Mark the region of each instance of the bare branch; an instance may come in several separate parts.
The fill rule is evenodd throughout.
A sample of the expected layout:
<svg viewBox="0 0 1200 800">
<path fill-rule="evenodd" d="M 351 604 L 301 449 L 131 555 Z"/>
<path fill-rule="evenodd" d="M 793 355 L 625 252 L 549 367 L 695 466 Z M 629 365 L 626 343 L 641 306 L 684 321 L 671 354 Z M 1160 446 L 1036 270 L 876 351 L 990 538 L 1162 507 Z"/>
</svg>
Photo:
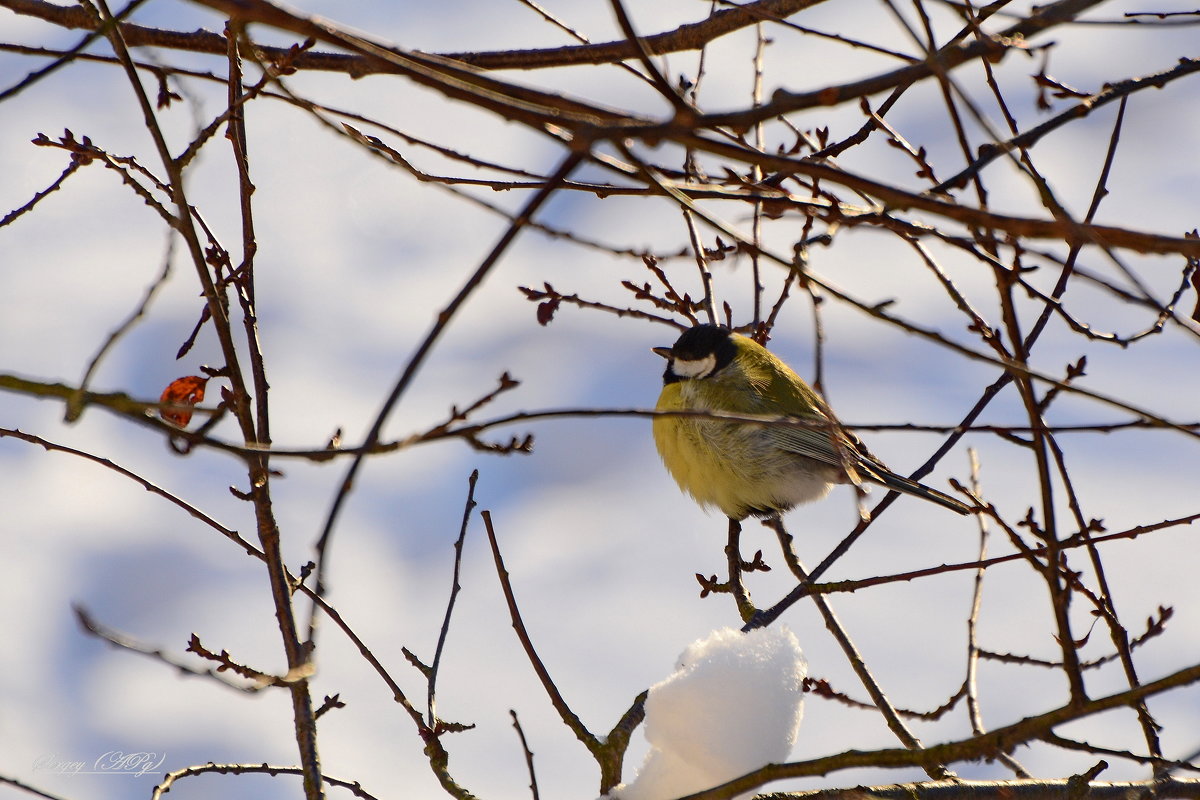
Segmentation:
<svg viewBox="0 0 1200 800">
<path fill-rule="evenodd" d="M 181 674 L 191 676 L 207 677 L 228 688 L 247 693 L 254 693 L 269 685 L 269 681 L 263 682 L 258 679 L 264 676 L 260 673 L 242 676 L 252 678 L 253 682 L 246 684 L 233 682 L 221 675 L 223 668 L 211 669 L 199 669 L 174 658 L 161 648 L 145 645 L 131 637 L 98 623 L 82 605 L 75 604 L 73 610 L 82 629 L 88 633 L 118 648 L 146 656 L 173 668 Z"/>
<path fill-rule="evenodd" d="M 203 765 L 192 766 L 169 772 L 159 784 L 155 786 L 151 800 L 159 800 L 168 793 L 176 782 L 184 778 L 213 773 L 225 775 L 264 774 L 273 776 L 278 775 L 306 775 L 306 771 L 299 767 L 262 764 L 219 764 L 211 762 Z M 354 796 L 367 800 L 380 800 L 377 796 L 366 791 L 358 781 L 349 781 L 321 774 L 320 778 L 323 783 L 350 791 Z"/>
<path fill-rule="evenodd" d="M 877 797 L 884 800 L 990 800 L 1000 795 L 1018 800 L 1074 800 L 1079 797 L 1079 782 L 1074 778 L 1062 779 L 1036 779 L 1001 781 L 986 781 L 958 780 L 939 783 L 908 783 L 879 786 L 764 794 L 759 796 L 773 800 L 853 800 L 862 796 Z M 1166 781 L 1117 782 L 1093 782 L 1085 785 L 1083 796 L 1090 800 L 1117 800 L 1144 793 L 1154 793 L 1161 797 L 1193 800 L 1200 796 L 1200 779 L 1170 779 Z"/>
</svg>

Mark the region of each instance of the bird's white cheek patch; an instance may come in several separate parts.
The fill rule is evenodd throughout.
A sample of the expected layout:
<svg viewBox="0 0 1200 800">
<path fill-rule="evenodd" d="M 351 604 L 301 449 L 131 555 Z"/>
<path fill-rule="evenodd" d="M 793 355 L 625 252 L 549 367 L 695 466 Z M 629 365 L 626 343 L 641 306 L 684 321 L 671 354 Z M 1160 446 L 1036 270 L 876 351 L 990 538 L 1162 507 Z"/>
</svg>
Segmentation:
<svg viewBox="0 0 1200 800">
<path fill-rule="evenodd" d="M 676 358 L 673 363 L 672 370 L 675 375 L 684 378 L 701 378 L 706 377 L 715 369 L 716 356 L 710 355 L 702 359 L 696 360 L 684 360 Z"/>
</svg>

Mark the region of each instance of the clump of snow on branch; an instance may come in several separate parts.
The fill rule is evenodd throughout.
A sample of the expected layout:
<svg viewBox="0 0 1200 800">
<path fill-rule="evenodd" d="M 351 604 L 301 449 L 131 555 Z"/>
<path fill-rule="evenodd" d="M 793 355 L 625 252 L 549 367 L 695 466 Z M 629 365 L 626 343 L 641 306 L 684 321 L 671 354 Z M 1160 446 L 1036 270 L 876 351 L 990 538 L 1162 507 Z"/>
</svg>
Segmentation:
<svg viewBox="0 0 1200 800">
<path fill-rule="evenodd" d="M 719 785 L 770 763 L 786 762 L 793 746 L 802 716 L 802 685 L 808 669 L 797 640 L 786 627 L 742 632 L 727 627 L 691 644 L 682 654 L 672 675 L 649 689 L 644 731 L 651 748 L 634 781 L 615 788 L 609 797 L 621 800 L 669 800 Z"/>
</svg>

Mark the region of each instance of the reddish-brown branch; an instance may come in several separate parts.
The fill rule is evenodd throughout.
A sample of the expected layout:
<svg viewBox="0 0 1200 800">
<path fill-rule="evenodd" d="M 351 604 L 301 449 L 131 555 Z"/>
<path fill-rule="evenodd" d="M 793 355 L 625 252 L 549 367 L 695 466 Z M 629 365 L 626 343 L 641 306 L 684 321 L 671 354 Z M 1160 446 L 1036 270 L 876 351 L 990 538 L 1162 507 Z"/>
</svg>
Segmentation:
<svg viewBox="0 0 1200 800">
<path fill-rule="evenodd" d="M 758 0 L 738 7 L 719 11 L 698 22 L 682 25 L 672 30 L 642 37 L 649 54 L 658 55 L 699 49 L 724 35 L 764 20 L 784 18 L 825 0 Z M 619 62 L 636 57 L 635 49 L 627 39 L 608 42 L 539 49 L 445 53 L 441 57 L 462 62 L 482 70 L 517 69 L 534 69 Z M 130 46 L 145 46 L 218 55 L 225 54 L 225 38 L 218 33 L 202 30 L 187 32 L 123 23 L 120 30 Z M 0 6 L 22 15 L 32 16 L 67 29 L 96 30 L 96 23 L 81 6 L 62 6 L 42 0 L 0 0 Z M 355 77 L 396 71 L 380 63 L 355 54 L 320 52 L 308 52 L 294 62 L 296 69 L 343 72 Z M 268 59 L 284 56 L 288 48 L 260 47 Z"/>
</svg>

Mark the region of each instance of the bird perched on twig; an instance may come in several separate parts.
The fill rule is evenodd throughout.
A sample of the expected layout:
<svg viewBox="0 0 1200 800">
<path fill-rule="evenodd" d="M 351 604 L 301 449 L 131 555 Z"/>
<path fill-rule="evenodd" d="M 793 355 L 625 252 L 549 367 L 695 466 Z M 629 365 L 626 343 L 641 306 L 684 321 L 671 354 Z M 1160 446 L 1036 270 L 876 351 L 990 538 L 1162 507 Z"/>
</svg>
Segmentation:
<svg viewBox="0 0 1200 800">
<path fill-rule="evenodd" d="M 685 331 L 672 347 L 652 348 L 655 353 L 667 359 L 663 388 L 656 407 L 660 411 L 698 411 L 786 421 L 782 424 L 719 420 L 701 416 L 655 416 L 653 432 L 658 452 L 677 484 L 703 507 L 716 507 L 733 520 L 776 516 L 797 505 L 825 497 L 834 484 L 873 483 L 934 502 L 961 514 L 971 513 L 967 505 L 946 494 L 892 472 L 853 434 L 839 425 L 820 396 L 781 360 L 752 340 L 719 326 L 704 324 Z"/>
</svg>

